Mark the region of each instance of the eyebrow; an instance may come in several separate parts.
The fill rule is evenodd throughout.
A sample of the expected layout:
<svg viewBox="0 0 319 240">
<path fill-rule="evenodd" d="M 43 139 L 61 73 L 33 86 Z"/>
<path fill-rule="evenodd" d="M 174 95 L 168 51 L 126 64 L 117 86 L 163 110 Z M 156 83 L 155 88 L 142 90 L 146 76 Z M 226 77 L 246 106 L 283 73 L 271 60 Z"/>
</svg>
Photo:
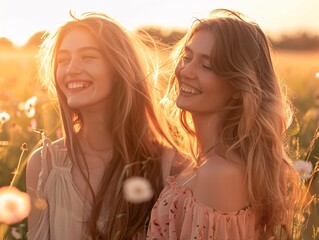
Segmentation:
<svg viewBox="0 0 319 240">
<path fill-rule="evenodd" d="M 95 47 L 83 47 L 81 48 L 80 48 L 76 51 L 82 52 L 89 51 L 91 50 L 96 51 L 102 54 L 101 50 L 99 48 Z M 58 53 L 61 53 L 68 52 L 68 49 L 60 49 L 59 48 Z"/>
<path fill-rule="evenodd" d="M 210 60 L 210 55 L 199 53 L 198 56 L 199 54 L 200 58 L 202 58 L 206 60 Z M 185 46 L 185 47 L 184 51 L 187 52 L 189 52 L 194 53 L 194 52 L 191 48 L 190 46 Z"/>
</svg>

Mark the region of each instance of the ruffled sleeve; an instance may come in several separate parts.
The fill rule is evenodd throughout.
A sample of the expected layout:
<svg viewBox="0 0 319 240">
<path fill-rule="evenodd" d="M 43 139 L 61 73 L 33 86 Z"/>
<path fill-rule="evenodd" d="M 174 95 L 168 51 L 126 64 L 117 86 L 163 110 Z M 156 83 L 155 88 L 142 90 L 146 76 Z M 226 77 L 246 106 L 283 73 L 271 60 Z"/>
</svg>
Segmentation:
<svg viewBox="0 0 319 240">
<path fill-rule="evenodd" d="M 147 237 L 147 239 L 168 239 L 172 240 L 195 239 L 242 240 L 249 240 L 258 239 L 258 231 L 255 230 L 255 216 L 251 208 L 244 209 L 233 212 L 227 212 L 217 211 L 208 207 L 194 198 L 191 190 L 173 181 L 169 181 L 167 185 L 162 192 L 152 211 Z"/>
</svg>

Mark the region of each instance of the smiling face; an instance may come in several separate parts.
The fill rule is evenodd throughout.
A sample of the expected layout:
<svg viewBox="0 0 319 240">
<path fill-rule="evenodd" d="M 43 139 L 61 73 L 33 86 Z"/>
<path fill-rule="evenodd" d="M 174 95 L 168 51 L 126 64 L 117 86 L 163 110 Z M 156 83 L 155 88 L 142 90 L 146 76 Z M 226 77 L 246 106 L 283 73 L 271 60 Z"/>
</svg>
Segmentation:
<svg viewBox="0 0 319 240">
<path fill-rule="evenodd" d="M 220 78 L 214 72 L 214 66 L 211 66 L 210 57 L 211 50 L 214 46 L 212 33 L 208 30 L 201 30 L 196 32 L 185 48 L 185 53 L 178 65 L 176 69 L 176 75 L 179 82 L 180 91 L 176 101 L 177 106 L 193 114 L 211 114 L 220 111 L 225 107 L 235 94 L 235 90 L 228 81 Z"/>
<path fill-rule="evenodd" d="M 100 47 L 97 41 L 89 31 L 83 28 L 78 27 L 67 32 L 62 41 L 60 46 L 57 50 L 56 63 L 56 81 L 58 86 L 66 97 L 68 105 L 72 108 L 82 109 L 94 107 L 97 108 L 106 108 L 111 106 L 112 89 L 114 84 L 114 76 L 113 69 L 110 64 L 103 55 Z"/>
</svg>

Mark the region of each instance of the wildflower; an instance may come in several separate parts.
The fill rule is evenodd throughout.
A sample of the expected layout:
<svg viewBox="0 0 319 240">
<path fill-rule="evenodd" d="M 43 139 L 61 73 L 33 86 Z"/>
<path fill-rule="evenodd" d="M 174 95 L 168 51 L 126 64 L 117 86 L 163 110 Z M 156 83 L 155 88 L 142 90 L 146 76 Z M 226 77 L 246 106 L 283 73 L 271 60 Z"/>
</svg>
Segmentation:
<svg viewBox="0 0 319 240">
<path fill-rule="evenodd" d="M 0 123 L 4 124 L 5 123 L 9 121 L 10 119 L 10 115 L 6 112 L 0 112 Z"/>
<path fill-rule="evenodd" d="M 301 179 L 306 180 L 307 180 L 311 177 L 313 168 L 312 163 L 308 161 L 300 160 L 296 160 L 293 165 L 295 169 L 296 169 L 299 174 Z"/>
<path fill-rule="evenodd" d="M 13 227 L 11 230 L 11 234 L 14 238 L 15 239 L 22 239 L 22 234 L 21 233 L 17 228 Z"/>
<path fill-rule="evenodd" d="M 24 106 L 26 110 L 27 109 L 34 108 L 37 101 L 37 97 L 35 96 L 32 97 L 27 100 L 26 101 Z"/>
<path fill-rule="evenodd" d="M 35 96 L 34 96 L 30 98 L 25 102 L 24 107 L 24 109 L 26 116 L 30 118 L 34 117 L 36 112 L 35 109 L 35 105 L 37 101 L 37 97 Z"/>
<path fill-rule="evenodd" d="M 37 127 L 37 123 L 36 119 L 32 119 L 29 124 L 27 129 L 29 132 L 33 132 L 36 127 Z"/>
<path fill-rule="evenodd" d="M 149 181 L 146 179 L 142 177 L 132 177 L 127 179 L 126 179 L 123 184 L 123 191 L 125 199 L 130 202 L 135 203 L 140 203 L 148 201 L 153 197 L 153 192 L 152 187 Z"/>
<path fill-rule="evenodd" d="M 30 118 L 34 117 L 36 112 L 34 106 L 33 108 L 29 108 L 27 109 L 26 107 L 25 112 L 25 113 L 28 118 Z"/>
<path fill-rule="evenodd" d="M 27 144 L 25 143 L 24 142 L 21 146 L 21 150 L 23 151 L 27 151 L 28 149 L 27 148 Z"/>
<path fill-rule="evenodd" d="M 22 192 L 16 188 L 14 187 L 10 187 L 6 186 L 1 188 L 0 189 L 0 223 L 11 224 L 17 223 L 21 221 L 29 215 L 31 208 L 31 201 L 30 196 L 26 193 Z"/>
</svg>

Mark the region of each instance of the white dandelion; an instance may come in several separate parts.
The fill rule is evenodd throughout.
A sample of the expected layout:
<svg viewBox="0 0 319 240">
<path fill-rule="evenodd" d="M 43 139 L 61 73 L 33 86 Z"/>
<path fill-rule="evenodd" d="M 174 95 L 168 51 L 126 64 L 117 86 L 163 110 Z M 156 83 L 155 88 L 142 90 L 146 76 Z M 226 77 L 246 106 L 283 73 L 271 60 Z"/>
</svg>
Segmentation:
<svg viewBox="0 0 319 240">
<path fill-rule="evenodd" d="M 37 101 L 37 97 L 35 96 L 34 96 L 30 98 L 25 102 L 24 107 L 24 111 L 27 117 L 31 118 L 35 116 L 36 111 L 35 110 L 35 106 Z"/>
<path fill-rule="evenodd" d="M 1 188 L 0 189 L 0 223 L 4 223 L 9 225 L 17 223 L 21 221 L 28 216 L 31 210 L 31 201 L 30 196 L 26 193 L 19 190 L 15 187 L 12 187 L 6 186 Z"/>
<path fill-rule="evenodd" d="M 25 115 L 29 118 L 33 118 L 34 117 L 36 112 L 35 109 L 36 108 L 28 108 L 30 109 L 25 109 Z"/>
<path fill-rule="evenodd" d="M 125 199 L 128 201 L 136 204 L 148 201 L 153 197 L 153 192 L 152 187 L 149 181 L 146 179 L 142 177 L 133 177 L 126 179 L 123 184 L 123 191 Z"/>
<path fill-rule="evenodd" d="M 0 112 L 0 123 L 3 124 L 9 121 L 10 119 L 10 115 L 6 112 Z"/>
<path fill-rule="evenodd" d="M 22 234 L 21 233 L 17 228 L 13 227 L 11 230 L 11 234 L 14 238 L 15 239 L 22 239 Z"/>
<path fill-rule="evenodd" d="M 298 160 L 293 163 L 294 168 L 296 169 L 299 174 L 300 178 L 304 180 L 308 180 L 311 177 L 313 169 L 312 163 L 310 161 Z"/>
<path fill-rule="evenodd" d="M 25 104 L 24 108 L 25 106 L 25 109 L 34 108 L 37 102 L 37 97 L 35 96 L 32 97 L 26 100 Z"/>
</svg>

